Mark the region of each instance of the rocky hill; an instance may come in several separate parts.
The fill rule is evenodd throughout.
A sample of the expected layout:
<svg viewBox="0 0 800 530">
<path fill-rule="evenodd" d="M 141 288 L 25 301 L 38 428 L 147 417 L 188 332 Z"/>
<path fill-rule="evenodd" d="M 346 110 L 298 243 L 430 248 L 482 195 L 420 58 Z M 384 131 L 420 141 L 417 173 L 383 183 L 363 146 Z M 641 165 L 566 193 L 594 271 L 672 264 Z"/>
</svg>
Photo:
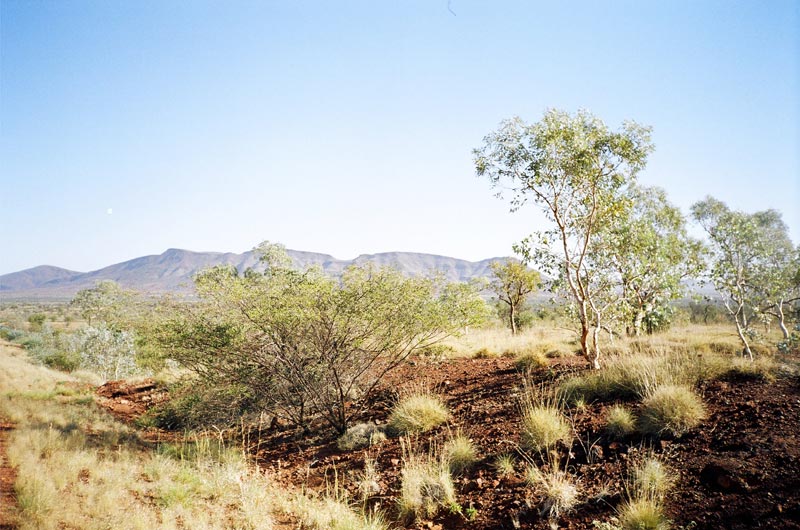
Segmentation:
<svg viewBox="0 0 800 530">
<path fill-rule="evenodd" d="M 127 288 L 154 293 L 192 291 L 192 277 L 201 270 L 216 265 L 233 265 L 240 271 L 260 266 L 254 251 L 240 253 L 196 252 L 179 249 L 169 249 L 162 254 L 144 256 L 89 272 L 78 272 L 46 265 L 0 276 L 0 300 L 23 299 L 68 299 L 81 289 L 92 288 L 99 280 L 112 280 Z M 326 254 L 289 250 L 289 254 L 298 269 L 313 265 L 320 266 L 327 274 L 338 275 L 349 265 L 371 262 L 383 266 L 394 266 L 410 276 L 424 275 L 433 272 L 442 273 L 448 281 L 464 281 L 490 275 L 489 264 L 500 257 L 473 262 L 438 255 L 404 252 L 395 252 L 361 255 L 352 260 L 340 260 Z"/>
</svg>

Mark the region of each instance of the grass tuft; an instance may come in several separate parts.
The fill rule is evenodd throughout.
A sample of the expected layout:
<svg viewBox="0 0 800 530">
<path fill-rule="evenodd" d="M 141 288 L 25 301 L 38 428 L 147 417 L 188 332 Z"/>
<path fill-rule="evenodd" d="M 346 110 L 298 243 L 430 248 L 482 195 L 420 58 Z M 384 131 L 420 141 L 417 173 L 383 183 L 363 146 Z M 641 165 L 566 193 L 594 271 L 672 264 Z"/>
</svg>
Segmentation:
<svg viewBox="0 0 800 530">
<path fill-rule="evenodd" d="M 608 410 L 606 418 L 606 430 L 610 437 L 617 439 L 626 437 L 632 434 L 636 431 L 636 422 L 631 412 L 624 405 L 614 405 Z"/>
<path fill-rule="evenodd" d="M 661 505 L 656 500 L 645 498 L 636 498 L 624 502 L 619 510 L 618 515 L 621 530 L 667 530 L 670 524 L 664 515 Z"/>
<path fill-rule="evenodd" d="M 679 436 L 698 425 L 705 418 L 705 408 L 699 396 L 688 387 L 677 385 L 665 385 L 657 388 L 644 401 L 641 409 L 639 422 L 641 431 L 646 434 L 657 436 L 668 434 Z"/>
<path fill-rule="evenodd" d="M 426 432 L 447 421 L 450 415 L 449 411 L 441 397 L 424 388 L 415 388 L 397 402 L 392 411 L 388 423 L 388 427 L 391 432 L 399 434 Z"/>
<path fill-rule="evenodd" d="M 406 519 L 412 519 L 416 517 L 433 517 L 442 507 L 451 507 L 456 505 L 455 488 L 448 463 L 445 459 L 429 455 L 422 455 L 406 451 L 402 472 L 399 505 L 400 516 Z"/>
<path fill-rule="evenodd" d="M 449 469 L 453 475 L 459 475 L 470 468 L 477 460 L 477 452 L 474 443 L 466 436 L 462 433 L 458 433 L 448 441 L 444 446 L 443 453 L 448 463 Z"/>
<path fill-rule="evenodd" d="M 502 478 L 512 476 L 515 474 L 515 464 L 514 457 L 509 454 L 501 454 L 496 457 L 493 463 L 493 466 L 498 476 Z"/>
<path fill-rule="evenodd" d="M 535 465 L 529 465 L 526 474 L 526 481 L 534 488 L 536 493 L 541 499 L 541 513 L 552 518 L 557 518 L 562 514 L 570 511 L 578 504 L 578 489 L 571 476 L 566 470 L 559 469 L 557 465 L 551 466 L 549 470 L 543 471 Z"/>
</svg>

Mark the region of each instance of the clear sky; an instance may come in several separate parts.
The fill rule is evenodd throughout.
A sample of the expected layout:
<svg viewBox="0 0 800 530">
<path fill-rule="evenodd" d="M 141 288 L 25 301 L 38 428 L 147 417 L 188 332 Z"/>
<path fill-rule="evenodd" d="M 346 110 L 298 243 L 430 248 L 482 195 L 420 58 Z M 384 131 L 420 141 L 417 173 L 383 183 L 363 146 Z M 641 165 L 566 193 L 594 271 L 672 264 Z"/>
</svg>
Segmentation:
<svg viewBox="0 0 800 530">
<path fill-rule="evenodd" d="M 589 110 L 615 128 L 626 118 L 653 126 L 656 150 L 640 180 L 664 187 L 683 211 L 708 193 L 743 211 L 776 208 L 782 212 L 796 243 L 800 240 L 800 1 L 520 1 L 316 2 L 125 0 L 118 1 L 2 0 L 0 4 L 0 274 L 45 263 L 83 271 L 170 248 L 243 252 L 266 238 L 300 250 L 324 252 L 340 258 L 390 250 L 428 252 L 475 260 L 511 253 L 511 245 L 541 225 L 530 211 L 509 214 L 507 204 L 495 198 L 488 182 L 475 177 L 470 152 L 503 119 L 518 115 L 532 123 L 549 107 Z"/>
</svg>

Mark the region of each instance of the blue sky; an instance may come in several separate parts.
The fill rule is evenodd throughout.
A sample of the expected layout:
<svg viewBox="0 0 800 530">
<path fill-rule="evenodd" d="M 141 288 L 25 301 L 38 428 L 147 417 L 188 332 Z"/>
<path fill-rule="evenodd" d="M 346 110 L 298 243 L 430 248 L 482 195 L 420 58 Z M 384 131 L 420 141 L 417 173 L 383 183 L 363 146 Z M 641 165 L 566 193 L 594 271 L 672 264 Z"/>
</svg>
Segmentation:
<svg viewBox="0 0 800 530">
<path fill-rule="evenodd" d="M 429 252 L 476 260 L 511 253 L 511 245 L 542 225 L 534 212 L 513 213 L 474 172 L 470 152 L 503 119 L 517 115 L 536 122 L 546 108 L 588 109 L 615 128 L 626 118 L 653 126 L 656 149 L 640 181 L 664 187 L 682 210 L 709 194 L 747 212 L 774 207 L 782 212 L 795 242 L 800 241 L 800 3 L 792 0 L 752 1 L 468 2 L 448 1 L 392 2 L 45 1 L 1 0 L 0 11 L 0 274 L 45 263 L 85 271 L 171 247 L 241 252 L 268 238 L 298 249 L 329 253 L 340 258 L 391 250 Z"/>
</svg>

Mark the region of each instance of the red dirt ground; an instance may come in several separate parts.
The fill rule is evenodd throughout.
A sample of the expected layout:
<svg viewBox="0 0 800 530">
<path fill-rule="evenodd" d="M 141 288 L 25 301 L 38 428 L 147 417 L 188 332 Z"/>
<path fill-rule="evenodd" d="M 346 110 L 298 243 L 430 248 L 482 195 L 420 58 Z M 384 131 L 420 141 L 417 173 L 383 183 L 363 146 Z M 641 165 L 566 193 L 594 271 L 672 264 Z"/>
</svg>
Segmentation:
<svg viewBox="0 0 800 530">
<path fill-rule="evenodd" d="M 623 482 L 630 461 L 648 446 L 661 455 L 680 477 L 666 504 L 673 528 L 722 529 L 800 529 L 800 379 L 795 375 L 782 375 L 774 382 L 747 380 L 708 383 L 700 388 L 710 414 L 701 426 L 678 440 L 647 441 L 639 437 L 616 443 L 603 436 L 603 418 L 608 404 L 593 404 L 572 414 L 579 440 L 561 450 L 562 459 L 576 475 L 583 501 L 574 511 L 559 518 L 557 528 L 594 529 L 593 521 L 609 521 L 623 497 Z M 539 514 L 533 493 L 521 478 L 521 463 L 516 477 L 499 479 L 491 465 L 496 455 L 515 452 L 519 442 L 518 405 L 521 378 L 509 359 L 462 359 L 440 362 L 416 361 L 398 369 L 377 396 L 375 407 L 357 420 L 380 423 L 386 420 L 398 386 L 423 374 L 428 383 L 436 386 L 448 402 L 454 417 L 448 428 L 465 432 L 480 449 L 480 461 L 456 483 L 460 505 L 477 509 L 477 516 L 470 522 L 461 514 L 444 514 L 431 521 L 416 521 L 411 528 L 450 529 L 552 528 L 551 522 Z M 317 439 L 299 438 L 291 430 L 280 428 L 262 436 L 253 450 L 261 466 L 274 472 L 277 481 L 316 488 L 337 482 L 355 492 L 355 479 L 364 467 L 364 451 L 343 452 L 337 449 L 332 434 Z M 399 439 L 391 439 L 370 451 L 380 472 L 379 492 L 368 501 L 392 514 L 399 489 L 402 457 Z M 130 420 L 156 402 L 166 398 L 162 391 L 143 385 L 141 401 L 135 388 L 122 391 L 114 384 L 100 388 L 101 402 L 119 417 Z M 534 376 L 541 384 L 576 368 L 577 359 L 561 360 Z M 444 442 L 449 429 L 444 427 L 416 441 L 421 447 Z"/>
<path fill-rule="evenodd" d="M 17 528 L 17 510 L 16 506 L 17 502 L 14 486 L 16 478 L 16 472 L 9 462 L 6 453 L 8 434 L 14 425 L 0 419 L 0 530 L 11 530 Z"/>
</svg>

